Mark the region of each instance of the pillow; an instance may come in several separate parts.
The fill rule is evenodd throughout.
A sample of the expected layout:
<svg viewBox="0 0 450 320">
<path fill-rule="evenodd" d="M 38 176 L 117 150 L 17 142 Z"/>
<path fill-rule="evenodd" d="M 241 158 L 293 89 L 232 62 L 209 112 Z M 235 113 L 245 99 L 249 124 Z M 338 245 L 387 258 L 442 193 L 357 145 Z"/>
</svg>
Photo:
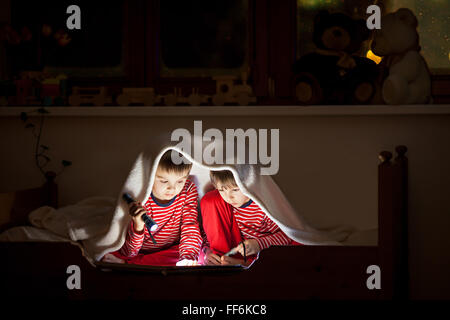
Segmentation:
<svg viewBox="0 0 450 320">
<path fill-rule="evenodd" d="M 0 223 L 0 232 L 12 227 L 16 226 L 31 225 L 28 219 L 28 216 L 30 212 L 42 206 L 46 205 L 47 198 L 44 186 L 43 187 L 35 188 L 12 192 L 4 193 L 0 194 L 0 214 L 1 218 Z"/>
</svg>

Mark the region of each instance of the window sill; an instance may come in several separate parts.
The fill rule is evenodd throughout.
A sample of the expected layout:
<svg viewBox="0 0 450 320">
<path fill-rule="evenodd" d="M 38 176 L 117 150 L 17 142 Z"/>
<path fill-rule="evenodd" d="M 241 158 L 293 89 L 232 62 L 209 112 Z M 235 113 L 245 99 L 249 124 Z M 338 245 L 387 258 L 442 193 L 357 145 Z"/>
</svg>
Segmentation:
<svg viewBox="0 0 450 320">
<path fill-rule="evenodd" d="M 205 117 L 214 116 L 319 116 L 373 116 L 396 115 L 450 115 L 450 105 L 421 105 L 399 106 L 374 105 L 346 106 L 250 106 L 246 107 L 240 106 L 201 106 L 197 107 L 185 106 L 168 107 L 164 106 L 142 107 L 93 107 L 89 106 L 81 107 L 45 107 L 50 112 L 46 116 L 53 117 L 176 117 L 201 116 Z M 31 107 L 0 107 L 0 117 L 14 117 L 19 116 L 21 112 L 28 112 L 41 108 L 38 106 Z M 38 116 L 38 113 L 33 113 L 28 116 Z"/>
</svg>

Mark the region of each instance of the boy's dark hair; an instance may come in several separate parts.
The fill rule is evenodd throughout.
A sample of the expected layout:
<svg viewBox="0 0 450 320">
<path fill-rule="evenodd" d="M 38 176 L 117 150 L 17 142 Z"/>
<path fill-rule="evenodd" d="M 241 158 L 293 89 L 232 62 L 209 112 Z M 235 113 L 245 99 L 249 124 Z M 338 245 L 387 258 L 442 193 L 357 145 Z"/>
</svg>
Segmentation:
<svg viewBox="0 0 450 320">
<path fill-rule="evenodd" d="M 181 174 L 185 172 L 190 172 L 190 171 L 192 167 L 192 163 L 190 162 L 184 157 L 179 153 L 178 152 L 179 157 L 181 157 L 183 161 L 179 165 L 175 164 L 172 160 L 172 152 L 176 153 L 178 151 L 172 150 L 167 150 L 162 156 L 159 162 L 158 167 L 160 169 L 167 172 L 175 172 L 173 173 Z"/>
<path fill-rule="evenodd" d="M 218 183 L 225 187 L 238 187 L 235 180 L 232 172 L 228 170 L 216 171 L 211 170 L 210 173 L 210 179 L 213 185 L 217 188 Z"/>
</svg>

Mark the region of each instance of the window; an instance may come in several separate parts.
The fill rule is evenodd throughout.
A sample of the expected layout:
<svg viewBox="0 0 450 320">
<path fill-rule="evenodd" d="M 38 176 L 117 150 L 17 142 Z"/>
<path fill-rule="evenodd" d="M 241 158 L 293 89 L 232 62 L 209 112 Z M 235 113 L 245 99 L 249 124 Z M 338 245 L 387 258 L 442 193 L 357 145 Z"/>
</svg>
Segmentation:
<svg viewBox="0 0 450 320">
<path fill-rule="evenodd" d="M 420 38 L 421 52 L 424 56 L 433 74 L 450 74 L 450 1 L 440 0 L 391 0 L 369 1 L 341 0 L 297 0 L 297 41 L 298 45 L 297 50 L 297 58 L 315 50 L 315 46 L 312 40 L 314 18 L 318 11 L 323 9 L 333 12 L 343 12 L 355 18 L 367 19 L 366 8 L 370 5 L 376 3 L 381 7 L 384 13 L 393 12 L 403 7 L 411 9 L 417 17 L 419 22 L 418 29 Z M 369 49 L 368 40 L 363 46 L 361 55 L 365 56 Z"/>
<path fill-rule="evenodd" d="M 240 76 L 248 67 L 248 0 L 188 1 L 183 0 L 165 0 L 159 2 L 160 18 L 160 77 L 209 77 L 215 75 L 233 75 Z"/>
<path fill-rule="evenodd" d="M 70 76 L 100 77 L 115 76 L 123 76 L 124 48 L 123 25 L 123 18 L 124 4 L 122 0 L 113 3 L 105 1 L 99 3 L 90 1 L 81 0 L 76 2 L 82 9 L 82 21 L 81 30 L 68 30 L 66 26 L 66 20 L 68 16 L 65 9 L 74 2 L 65 0 L 56 2 L 50 0 L 40 1 L 18 0 L 11 2 L 13 28 L 21 33 L 22 39 L 26 39 L 25 34 L 29 34 L 28 41 L 24 40 L 21 44 L 12 48 L 12 55 L 15 67 L 24 70 L 14 70 L 19 71 L 40 70 L 41 68 L 52 73 L 64 73 Z"/>
<path fill-rule="evenodd" d="M 316 48 L 313 42 L 313 38 L 314 19 L 317 13 L 321 10 L 327 10 L 331 13 L 338 12 L 343 12 L 356 19 L 367 19 L 366 8 L 375 1 L 365 0 L 361 1 L 351 0 L 297 0 L 297 50 L 296 54 L 297 58 L 314 51 Z M 363 44 L 361 55 L 366 55 L 369 48 L 368 42 Z"/>
<path fill-rule="evenodd" d="M 385 0 L 386 4 L 386 8 L 389 13 L 403 7 L 411 9 L 415 14 L 418 19 L 418 29 L 420 40 L 421 52 L 425 58 L 433 74 L 450 74 L 450 1 L 444 0 Z"/>
</svg>

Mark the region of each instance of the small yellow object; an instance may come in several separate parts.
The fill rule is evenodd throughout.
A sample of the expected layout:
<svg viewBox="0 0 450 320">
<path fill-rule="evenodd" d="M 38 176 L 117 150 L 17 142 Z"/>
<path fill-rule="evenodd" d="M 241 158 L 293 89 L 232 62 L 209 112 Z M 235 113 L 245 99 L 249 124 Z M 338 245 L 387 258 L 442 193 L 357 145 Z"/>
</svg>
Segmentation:
<svg viewBox="0 0 450 320">
<path fill-rule="evenodd" d="M 376 55 L 370 50 L 369 50 L 366 55 L 367 58 L 373 61 L 377 64 L 378 64 L 382 61 L 382 57 L 380 57 Z"/>
<path fill-rule="evenodd" d="M 40 83 L 45 84 L 59 84 L 59 82 L 60 80 L 56 78 L 48 78 L 44 80 Z"/>
</svg>

